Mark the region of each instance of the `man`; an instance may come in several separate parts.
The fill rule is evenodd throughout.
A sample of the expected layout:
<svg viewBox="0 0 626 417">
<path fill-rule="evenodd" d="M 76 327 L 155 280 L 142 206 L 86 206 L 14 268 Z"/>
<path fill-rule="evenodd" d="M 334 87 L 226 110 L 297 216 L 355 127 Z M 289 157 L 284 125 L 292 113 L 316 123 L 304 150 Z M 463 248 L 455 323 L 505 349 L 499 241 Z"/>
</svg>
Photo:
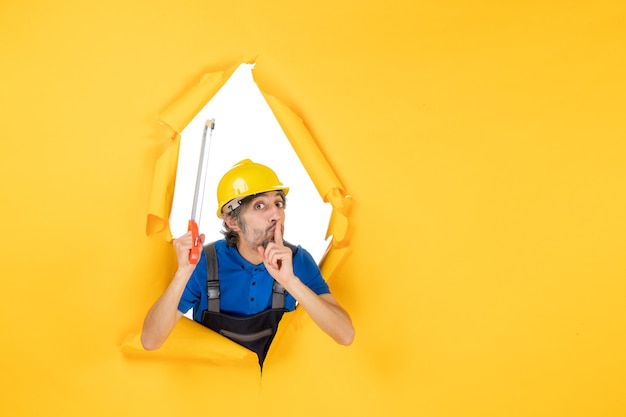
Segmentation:
<svg viewBox="0 0 626 417">
<path fill-rule="evenodd" d="M 306 250 L 283 241 L 287 188 L 270 168 L 247 159 L 233 166 L 224 176 L 218 186 L 218 217 L 223 219 L 225 238 L 206 246 L 196 266 L 188 261 L 192 243 L 191 233 L 187 233 L 174 241 L 178 262 L 178 268 L 169 286 L 148 312 L 144 322 L 141 340 L 145 349 L 150 350 L 160 348 L 179 319 L 192 307 L 195 320 L 256 352 L 261 367 L 284 311 L 293 311 L 297 304 L 306 310 L 315 323 L 339 344 L 350 345 L 354 337 L 354 329 L 348 314 L 333 297 L 314 260 Z"/>
</svg>

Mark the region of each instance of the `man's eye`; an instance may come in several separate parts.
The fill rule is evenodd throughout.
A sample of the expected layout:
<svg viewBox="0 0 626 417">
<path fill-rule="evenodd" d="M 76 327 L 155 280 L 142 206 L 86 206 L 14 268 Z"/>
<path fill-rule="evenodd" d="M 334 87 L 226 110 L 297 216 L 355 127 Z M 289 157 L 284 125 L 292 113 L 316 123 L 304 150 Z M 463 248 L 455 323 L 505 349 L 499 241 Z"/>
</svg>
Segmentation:
<svg viewBox="0 0 626 417">
<path fill-rule="evenodd" d="M 276 207 L 281 208 L 285 207 L 284 206 L 284 202 L 282 201 L 280 201 L 276 203 Z"/>
<path fill-rule="evenodd" d="M 255 205 L 255 209 L 258 209 L 259 210 L 264 208 L 265 207 L 264 203 L 259 203 Z"/>
</svg>

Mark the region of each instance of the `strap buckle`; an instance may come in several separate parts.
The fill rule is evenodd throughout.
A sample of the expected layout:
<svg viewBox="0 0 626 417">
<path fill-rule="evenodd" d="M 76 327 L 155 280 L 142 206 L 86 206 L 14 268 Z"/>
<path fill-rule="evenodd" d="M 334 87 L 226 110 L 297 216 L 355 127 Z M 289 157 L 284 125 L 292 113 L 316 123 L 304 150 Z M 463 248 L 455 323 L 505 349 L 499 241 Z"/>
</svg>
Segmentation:
<svg viewBox="0 0 626 417">
<path fill-rule="evenodd" d="M 215 280 L 210 280 L 212 281 L 208 281 L 207 286 L 208 298 L 211 299 L 219 299 L 220 297 L 220 292 L 219 281 Z"/>
</svg>

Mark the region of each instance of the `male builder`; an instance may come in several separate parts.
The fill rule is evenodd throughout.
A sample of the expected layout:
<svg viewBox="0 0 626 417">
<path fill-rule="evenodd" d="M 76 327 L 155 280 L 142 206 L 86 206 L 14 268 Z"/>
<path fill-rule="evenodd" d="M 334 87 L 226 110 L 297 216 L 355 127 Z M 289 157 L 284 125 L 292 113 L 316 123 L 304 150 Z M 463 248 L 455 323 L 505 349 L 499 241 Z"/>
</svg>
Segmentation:
<svg viewBox="0 0 626 417">
<path fill-rule="evenodd" d="M 282 184 L 270 168 L 247 159 L 233 166 L 218 183 L 218 217 L 222 218 L 225 238 L 205 246 L 197 265 L 189 263 L 189 255 L 192 245 L 192 234 L 188 233 L 174 241 L 178 263 L 178 268 L 169 286 L 148 312 L 144 322 L 141 341 L 146 350 L 157 349 L 162 345 L 181 316 L 193 307 L 193 319 L 256 352 L 262 365 L 283 313 L 294 310 L 297 304 L 306 310 L 316 324 L 339 344 L 350 345 L 354 337 L 354 329 L 348 314 L 333 297 L 314 260 L 306 250 L 283 241 L 287 187 Z"/>
</svg>

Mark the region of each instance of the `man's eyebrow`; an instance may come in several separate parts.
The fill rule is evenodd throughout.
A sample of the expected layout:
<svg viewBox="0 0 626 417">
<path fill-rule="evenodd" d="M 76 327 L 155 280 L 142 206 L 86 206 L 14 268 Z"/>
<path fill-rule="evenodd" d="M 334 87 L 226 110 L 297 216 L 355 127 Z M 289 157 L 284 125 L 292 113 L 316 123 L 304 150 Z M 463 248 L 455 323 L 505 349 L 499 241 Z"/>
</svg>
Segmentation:
<svg viewBox="0 0 626 417">
<path fill-rule="evenodd" d="M 277 193 L 273 196 L 268 195 L 270 194 L 264 193 L 258 193 L 260 194 L 253 195 L 250 200 L 251 202 L 255 202 L 257 201 L 266 199 L 271 200 L 271 199 L 276 200 L 278 197 L 283 203 L 286 199 L 284 194 L 282 193 Z"/>
<path fill-rule="evenodd" d="M 262 200 L 269 200 L 270 198 L 270 196 L 265 193 L 261 193 L 253 196 L 252 195 L 251 202 L 256 202 Z"/>
<path fill-rule="evenodd" d="M 264 199 L 263 195 L 259 194 L 252 196 L 250 200 L 250 203 L 256 203 L 256 202 Z"/>
</svg>

